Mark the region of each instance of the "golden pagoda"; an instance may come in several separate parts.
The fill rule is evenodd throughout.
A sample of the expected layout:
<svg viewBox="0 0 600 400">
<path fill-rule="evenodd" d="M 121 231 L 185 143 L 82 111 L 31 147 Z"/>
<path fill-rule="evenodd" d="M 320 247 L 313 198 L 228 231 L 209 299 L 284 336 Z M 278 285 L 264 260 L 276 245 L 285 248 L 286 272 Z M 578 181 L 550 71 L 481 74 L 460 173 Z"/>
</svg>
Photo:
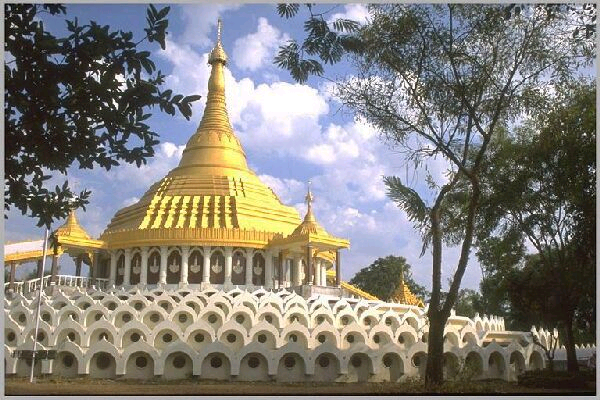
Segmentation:
<svg viewBox="0 0 600 400">
<path fill-rule="evenodd" d="M 224 70 L 228 59 L 221 41 L 221 23 L 219 19 L 216 44 L 207 60 L 211 67 L 205 109 L 198 128 L 188 141 L 178 166 L 149 188 L 137 203 L 118 210 L 98 240 L 92 239 L 79 224 L 74 212 L 70 213 L 65 223 L 55 231 L 55 249 L 52 274 L 54 279 L 58 273 L 56 258 L 61 248 L 75 259 L 77 277 L 81 272 L 82 262 L 90 265 L 92 279 L 103 287 L 147 288 L 160 287 L 171 289 L 188 287 L 201 289 L 212 288 L 228 290 L 236 286 L 272 289 L 289 288 L 308 297 L 313 293 L 337 295 L 341 294 L 340 250 L 349 247 L 349 240 L 333 237 L 317 221 L 312 210 L 313 196 L 309 186 L 306 198 L 308 209 L 303 221 L 295 208 L 283 204 L 271 188 L 264 184 L 248 166 L 245 153 L 233 130 L 226 108 Z M 332 286 L 327 283 L 327 273 L 334 270 L 336 279 Z"/>
<path fill-rule="evenodd" d="M 338 279 L 333 289 L 339 289 L 340 249 L 349 247 L 349 241 L 331 236 L 318 223 L 312 212 L 310 187 L 307 195 L 308 211 L 302 222 L 295 208 L 283 204 L 271 188 L 264 184 L 248 166 L 245 153 L 231 125 L 226 108 L 224 71 L 228 58 L 221 41 L 221 23 L 219 19 L 216 43 L 207 60 L 211 67 L 205 109 L 198 128 L 188 141 L 178 166 L 149 188 L 138 202 L 117 212 L 97 241 L 89 238 L 72 213 L 57 233 L 58 243 L 72 245 L 78 250 L 73 255 L 80 266 L 82 258 L 78 244 L 86 244 L 93 264 L 93 278 L 107 281 L 107 287 L 188 286 L 227 288 L 241 285 L 248 287 L 263 286 L 268 289 L 309 286 L 327 287 L 326 270 L 335 268 Z"/>
<path fill-rule="evenodd" d="M 226 109 L 224 71 L 228 59 L 221 42 L 221 25 L 219 21 L 217 44 L 208 57 L 211 68 L 206 105 L 203 116 L 198 128 L 188 141 L 179 165 L 148 190 L 137 203 L 118 211 L 101 236 L 110 249 L 133 246 L 171 244 L 248 246 L 264 248 L 275 235 L 289 235 L 301 221 L 295 208 L 284 205 L 270 188 L 260 181 L 254 172 L 247 165 L 246 156 L 238 139 L 233 131 Z"/>
<path fill-rule="evenodd" d="M 391 302 L 421 307 L 425 307 L 423 301 L 410 291 L 410 289 L 406 283 L 404 282 L 403 271 L 401 271 L 400 281 L 396 289 L 390 298 Z"/>
</svg>

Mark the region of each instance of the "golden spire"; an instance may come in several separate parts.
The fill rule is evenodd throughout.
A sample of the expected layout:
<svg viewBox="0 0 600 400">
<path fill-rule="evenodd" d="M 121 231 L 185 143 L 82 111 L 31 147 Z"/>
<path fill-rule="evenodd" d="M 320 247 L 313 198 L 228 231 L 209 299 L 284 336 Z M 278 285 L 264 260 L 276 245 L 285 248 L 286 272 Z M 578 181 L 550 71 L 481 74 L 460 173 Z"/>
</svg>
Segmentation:
<svg viewBox="0 0 600 400">
<path fill-rule="evenodd" d="M 403 267 L 401 267 L 400 281 L 396 289 L 391 296 L 390 301 L 395 303 L 411 305 L 420 307 L 424 307 L 423 301 L 410 291 L 410 288 L 405 284 L 404 280 Z"/>
<path fill-rule="evenodd" d="M 307 211 L 303 221 L 294 231 L 291 236 L 301 235 L 309 233 L 316 234 L 323 234 L 328 235 L 324 229 L 320 225 L 317 221 L 312 211 L 312 203 L 314 199 L 313 195 L 310 189 L 311 182 L 309 180 L 307 195 L 305 196 L 305 200 L 307 204 Z"/>
<path fill-rule="evenodd" d="M 68 236 L 80 238 L 85 239 L 90 239 L 90 237 L 84 229 L 80 225 L 77 219 L 74 209 L 71 209 L 65 223 L 55 230 L 55 234 L 58 236 Z"/>
<path fill-rule="evenodd" d="M 222 25 L 222 21 L 219 17 L 217 25 L 217 42 L 215 46 L 211 52 L 209 58 L 208 63 L 212 65 L 217 61 L 221 61 L 224 66 L 227 62 L 227 56 L 222 46 L 221 37 Z"/>
<path fill-rule="evenodd" d="M 307 194 L 305 197 L 305 201 L 307 204 L 307 212 L 304 219 L 304 222 L 309 223 L 316 223 L 316 219 L 313 214 L 312 209 L 312 202 L 314 199 L 313 195 L 310 189 L 311 182 L 309 179 L 308 184 L 308 189 Z"/>
<path fill-rule="evenodd" d="M 203 117 L 195 134 L 190 138 L 184 151 L 179 166 L 173 173 L 185 172 L 186 174 L 190 171 L 176 171 L 182 168 L 201 167 L 209 167 L 219 169 L 227 169 L 247 171 L 248 167 L 245 154 L 238 139 L 234 133 L 226 110 L 224 68 L 227 62 L 227 56 L 221 42 L 222 23 L 219 18 L 217 26 L 217 40 L 215 46 L 209 55 L 208 62 L 211 66 L 211 71 L 208 83 L 208 92 Z M 227 173 L 220 173 L 216 175 L 227 175 Z"/>
</svg>

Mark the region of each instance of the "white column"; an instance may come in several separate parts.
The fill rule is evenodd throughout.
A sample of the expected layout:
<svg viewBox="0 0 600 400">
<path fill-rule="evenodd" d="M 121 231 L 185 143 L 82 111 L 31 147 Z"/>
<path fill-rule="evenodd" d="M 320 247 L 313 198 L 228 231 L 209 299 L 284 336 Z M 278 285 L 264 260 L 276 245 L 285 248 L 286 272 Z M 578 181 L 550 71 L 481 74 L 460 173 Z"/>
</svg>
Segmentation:
<svg viewBox="0 0 600 400">
<path fill-rule="evenodd" d="M 224 281 L 225 285 L 231 285 L 232 265 L 232 248 L 230 247 L 225 247 L 225 274 Z"/>
<path fill-rule="evenodd" d="M 269 289 L 273 289 L 273 256 L 271 250 L 267 250 L 265 254 L 265 287 Z"/>
<path fill-rule="evenodd" d="M 142 247 L 141 250 L 141 265 L 140 280 L 140 284 L 143 286 L 147 285 L 147 272 L 148 266 L 147 268 L 148 254 L 148 247 Z"/>
<path fill-rule="evenodd" d="M 100 265 L 100 254 L 97 250 L 93 253 L 92 268 L 92 277 L 94 278 L 98 278 L 98 276 Z M 57 269 L 56 274 L 58 274 L 59 273 L 58 268 L 61 266 L 57 265 Z M 58 257 L 56 257 L 56 261 L 58 264 Z"/>
<path fill-rule="evenodd" d="M 321 286 L 321 279 L 322 275 L 321 273 L 322 265 L 322 261 L 319 259 L 317 259 L 316 263 L 315 278 L 316 284 L 317 286 Z"/>
<path fill-rule="evenodd" d="M 125 249 L 124 254 L 125 254 L 124 263 L 124 272 L 123 285 L 125 286 L 130 285 L 131 262 L 131 249 Z"/>
<path fill-rule="evenodd" d="M 160 265 L 159 278 L 159 284 L 166 284 L 167 266 L 168 247 L 166 246 L 160 246 L 161 261 Z"/>
<path fill-rule="evenodd" d="M 285 282 L 286 282 L 285 286 L 287 287 L 291 286 L 291 272 L 292 260 L 287 258 L 285 260 L 285 266 L 284 270 Z"/>
<path fill-rule="evenodd" d="M 302 259 L 300 256 L 296 255 L 294 258 L 293 262 L 295 267 L 295 274 L 293 275 L 294 279 L 294 286 L 298 286 L 302 285 Z"/>
<path fill-rule="evenodd" d="M 210 254 L 211 248 L 208 246 L 204 246 L 203 249 L 204 258 L 203 263 L 203 271 L 202 282 L 205 283 L 209 283 L 210 277 Z"/>
<path fill-rule="evenodd" d="M 253 268 L 252 264 L 253 254 L 253 249 L 247 247 L 246 252 L 246 269 L 245 284 L 248 286 L 252 285 L 252 280 Z"/>
<path fill-rule="evenodd" d="M 326 274 L 327 268 L 327 264 L 326 262 L 322 262 L 321 273 L 321 285 L 323 286 L 327 286 Z"/>
<path fill-rule="evenodd" d="M 110 252 L 111 257 L 109 280 L 109 287 L 110 287 L 114 286 L 116 281 L 117 265 L 117 254 L 116 250 L 114 250 Z"/>
<path fill-rule="evenodd" d="M 185 285 L 189 284 L 188 283 L 188 272 L 189 246 L 182 246 L 181 248 L 182 252 L 181 256 L 182 258 L 181 273 L 180 284 Z"/>
</svg>

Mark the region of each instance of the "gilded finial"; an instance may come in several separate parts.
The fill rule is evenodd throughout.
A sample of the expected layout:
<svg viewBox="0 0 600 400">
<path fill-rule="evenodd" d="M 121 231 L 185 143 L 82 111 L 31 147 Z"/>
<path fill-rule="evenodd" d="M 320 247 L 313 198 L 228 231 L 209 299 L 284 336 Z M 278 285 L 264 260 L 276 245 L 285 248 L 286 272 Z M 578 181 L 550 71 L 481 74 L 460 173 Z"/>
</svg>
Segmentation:
<svg viewBox="0 0 600 400">
<path fill-rule="evenodd" d="M 217 43 L 221 43 L 221 37 L 222 25 L 222 21 L 220 17 L 218 18 L 217 29 Z"/>
<path fill-rule="evenodd" d="M 227 61 L 227 56 L 223 48 L 221 40 L 222 40 L 222 22 L 220 17 L 217 22 L 217 41 L 215 46 L 211 52 L 209 56 L 209 61 L 208 59 L 209 64 L 213 64 L 215 61 L 219 61 L 226 65 Z"/>
<path fill-rule="evenodd" d="M 308 184 L 308 190 L 305 200 L 307 204 L 309 209 L 311 208 L 312 200 L 313 202 L 314 198 L 310 189 L 311 182 L 309 179 Z"/>
</svg>

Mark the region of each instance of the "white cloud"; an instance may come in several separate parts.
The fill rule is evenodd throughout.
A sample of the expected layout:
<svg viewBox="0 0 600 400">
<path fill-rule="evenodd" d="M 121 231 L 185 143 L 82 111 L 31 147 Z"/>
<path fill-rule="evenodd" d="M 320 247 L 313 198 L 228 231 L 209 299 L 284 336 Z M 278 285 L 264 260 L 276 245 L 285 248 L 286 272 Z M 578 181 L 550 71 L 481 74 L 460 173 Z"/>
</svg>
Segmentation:
<svg viewBox="0 0 600 400">
<path fill-rule="evenodd" d="M 196 45 L 201 47 L 205 47 L 215 43 L 216 38 L 216 34 L 213 30 L 216 28 L 218 18 L 223 15 L 226 11 L 232 11 L 241 7 L 241 4 L 208 4 L 193 4 L 180 5 L 180 17 L 183 22 L 185 29 L 180 39 L 182 43 Z M 226 34 L 227 29 L 224 29 L 223 35 Z M 215 36 L 208 37 L 211 32 Z"/>
<path fill-rule="evenodd" d="M 269 64 L 280 44 L 284 43 L 285 41 L 289 40 L 289 36 L 285 34 L 281 34 L 279 30 L 271 25 L 266 18 L 262 17 L 258 21 L 257 31 L 235 40 L 232 56 L 233 63 L 242 70 L 255 71 L 267 64 Z"/>
<path fill-rule="evenodd" d="M 261 181 L 271 188 L 284 204 L 289 204 L 294 198 L 298 198 L 306 190 L 306 186 L 304 183 L 294 179 L 280 178 L 265 174 L 257 176 Z"/>
<path fill-rule="evenodd" d="M 134 197 L 136 196 L 125 199 L 122 203 L 122 205 L 125 207 L 132 205 L 138 202 L 141 199 L 138 197 Z"/>
<path fill-rule="evenodd" d="M 369 15 L 368 11 L 367 6 L 360 4 L 345 4 L 343 12 L 334 14 L 326 21 L 330 24 L 337 19 L 347 19 L 359 22 L 359 23 L 364 24 L 367 22 Z"/>
<path fill-rule="evenodd" d="M 168 142 L 163 142 L 157 146 L 155 156 L 149 159 L 146 165 L 143 164 L 138 167 L 134 164 L 123 164 L 108 172 L 111 178 L 128 185 L 128 190 L 137 189 L 144 190 L 149 188 L 151 184 L 157 181 L 166 175 L 169 171 L 177 166 L 181 158 L 185 145 L 178 145 Z"/>
<path fill-rule="evenodd" d="M 310 161 L 317 164 L 330 164 L 336 161 L 336 156 L 334 150 L 332 146 L 328 144 L 319 144 L 310 147 L 305 155 L 305 158 Z"/>
</svg>

